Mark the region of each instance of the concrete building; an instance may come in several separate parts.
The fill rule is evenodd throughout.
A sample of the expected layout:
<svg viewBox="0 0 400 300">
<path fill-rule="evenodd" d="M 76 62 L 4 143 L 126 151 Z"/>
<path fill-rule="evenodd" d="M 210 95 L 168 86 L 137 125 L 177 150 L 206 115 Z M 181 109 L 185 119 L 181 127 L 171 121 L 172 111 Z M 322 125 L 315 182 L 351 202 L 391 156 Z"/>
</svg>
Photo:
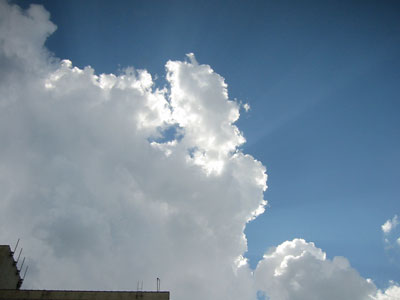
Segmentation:
<svg viewBox="0 0 400 300">
<path fill-rule="evenodd" d="M 13 253 L 8 245 L 0 245 L 0 289 L 19 289 L 22 283 L 22 279 L 21 279 L 19 270 L 17 268 L 17 264 L 13 257 Z"/>
<path fill-rule="evenodd" d="M 8 245 L 0 245 L 0 300 L 10 300 L 14 299 L 19 300 L 26 300 L 30 299 L 37 300 L 41 299 L 46 300 L 107 300 L 129 300 L 133 299 L 150 300 L 170 300 L 169 292 L 165 291 L 78 291 L 56 290 L 28 290 L 20 289 L 23 282 L 23 278 L 21 278 L 17 265 L 17 263 L 14 258 L 14 254 Z"/>
</svg>

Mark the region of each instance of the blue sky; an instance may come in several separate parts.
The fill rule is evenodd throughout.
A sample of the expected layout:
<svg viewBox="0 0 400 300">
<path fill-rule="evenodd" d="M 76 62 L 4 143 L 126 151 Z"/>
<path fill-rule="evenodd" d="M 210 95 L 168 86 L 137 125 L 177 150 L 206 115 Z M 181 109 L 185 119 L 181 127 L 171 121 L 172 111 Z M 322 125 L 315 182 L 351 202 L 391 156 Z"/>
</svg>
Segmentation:
<svg viewBox="0 0 400 300">
<path fill-rule="evenodd" d="M 385 287 L 389 280 L 400 281 L 400 257 L 398 249 L 386 250 L 381 225 L 396 214 L 400 214 L 400 191 L 398 187 L 400 163 L 400 91 L 400 4 L 396 1 L 112 1 L 14 1 L 25 8 L 30 3 L 41 3 L 50 13 L 52 22 L 57 25 L 57 31 L 47 40 L 46 45 L 57 57 L 70 59 L 77 67 L 93 66 L 97 73 L 119 73 L 128 65 L 157 75 L 156 84 L 165 85 L 164 64 L 169 60 L 182 60 L 187 53 L 195 53 L 198 63 L 210 65 L 228 84 L 229 97 L 250 105 L 250 112 L 242 111 L 237 125 L 248 141 L 241 148 L 267 166 L 268 188 L 263 197 L 269 202 L 266 212 L 247 225 L 245 232 L 248 240 L 248 257 L 253 268 L 268 248 L 294 238 L 303 238 L 327 252 L 328 257 L 344 256 L 363 277 L 372 278 L 379 287 Z"/>
</svg>

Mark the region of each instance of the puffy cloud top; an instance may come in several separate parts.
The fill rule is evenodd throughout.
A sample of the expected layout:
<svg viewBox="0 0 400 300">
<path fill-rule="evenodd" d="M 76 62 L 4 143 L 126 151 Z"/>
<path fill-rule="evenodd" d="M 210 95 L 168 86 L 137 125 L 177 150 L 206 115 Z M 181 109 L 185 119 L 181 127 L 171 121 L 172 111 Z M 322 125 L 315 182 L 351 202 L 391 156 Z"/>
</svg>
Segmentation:
<svg viewBox="0 0 400 300">
<path fill-rule="evenodd" d="M 144 281 L 145 288 L 152 289 L 157 277 L 161 278 L 163 288 L 171 291 L 175 300 L 187 298 L 189 291 L 192 299 L 251 298 L 254 292 L 250 287 L 251 272 L 242 256 L 248 248 L 243 232 L 246 222 L 264 210 L 263 192 L 266 188 L 265 167 L 249 155 L 243 153 L 237 148 L 246 141 L 234 123 L 239 117 L 239 104 L 228 99 L 227 84 L 209 66 L 198 64 L 191 53 L 187 62 L 169 61 L 166 65 L 169 88 L 157 89 L 148 71 L 129 68 L 122 74 L 97 74 L 92 67 L 76 68 L 71 61 L 53 58 L 43 46 L 46 39 L 56 28 L 49 20 L 49 14 L 40 6 L 32 6 L 26 11 L 1 1 L 0 52 L 1 71 L 0 140 L 0 188 L 2 192 L 0 215 L 0 235 L 6 242 L 21 237 L 31 258 L 31 270 L 25 287 L 48 288 L 115 289 L 136 289 L 136 281 Z M 159 142 L 168 128 L 176 128 L 176 134 L 163 142 Z"/>
<path fill-rule="evenodd" d="M 343 257 L 334 257 L 332 261 L 326 258 L 326 254 L 312 243 L 308 243 L 301 239 L 295 239 L 292 241 L 287 241 L 277 247 L 264 255 L 264 259 L 259 264 L 255 272 L 257 282 L 259 290 L 265 290 L 271 299 L 279 300 L 290 299 L 302 300 L 309 299 L 333 299 L 368 299 L 372 292 L 376 289 L 372 282 L 363 278 L 352 268 L 347 260 Z"/>
</svg>

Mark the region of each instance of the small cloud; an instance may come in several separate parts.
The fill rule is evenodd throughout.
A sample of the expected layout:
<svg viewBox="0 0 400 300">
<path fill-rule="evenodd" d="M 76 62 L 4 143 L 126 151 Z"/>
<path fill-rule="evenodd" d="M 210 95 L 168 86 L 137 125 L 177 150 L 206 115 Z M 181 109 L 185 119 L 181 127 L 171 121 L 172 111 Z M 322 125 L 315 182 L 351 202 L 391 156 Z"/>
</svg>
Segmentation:
<svg viewBox="0 0 400 300">
<path fill-rule="evenodd" d="M 250 105 L 248 103 L 244 103 L 246 104 L 243 104 L 243 107 L 247 113 L 251 108 Z"/>
<path fill-rule="evenodd" d="M 190 53 L 186 54 L 186 55 L 189 59 L 191 63 L 191 64 L 196 65 L 198 65 L 198 63 L 195 57 L 194 53 Z"/>
<path fill-rule="evenodd" d="M 395 228 L 396 228 L 399 223 L 397 214 L 392 219 L 388 219 L 381 227 L 382 230 L 384 234 L 388 234 Z"/>
<path fill-rule="evenodd" d="M 398 228 L 399 222 L 398 215 L 394 215 L 393 219 L 388 219 L 381 227 L 383 234 L 383 239 L 385 252 L 388 258 L 391 263 L 395 263 L 397 264 L 400 260 L 400 253 L 399 251 L 400 247 L 399 226 Z"/>
</svg>

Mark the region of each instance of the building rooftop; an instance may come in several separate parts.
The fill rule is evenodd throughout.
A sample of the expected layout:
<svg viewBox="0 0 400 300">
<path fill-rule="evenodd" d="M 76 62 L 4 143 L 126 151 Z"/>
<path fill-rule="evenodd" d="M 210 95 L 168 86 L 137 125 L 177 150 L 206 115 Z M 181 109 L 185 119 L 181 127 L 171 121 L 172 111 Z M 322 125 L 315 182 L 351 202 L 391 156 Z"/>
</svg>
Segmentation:
<svg viewBox="0 0 400 300">
<path fill-rule="evenodd" d="M 21 278 L 18 263 L 22 250 L 18 253 L 17 260 L 14 259 L 14 254 L 9 245 L 0 245 L 0 300 L 10 300 L 15 299 L 22 300 L 26 300 L 30 299 L 37 300 L 41 299 L 46 300 L 74 300 L 78 299 L 83 300 L 128 300 L 132 299 L 151 300 L 169 300 L 170 293 L 167 291 L 94 291 L 72 290 L 36 290 L 20 289 L 23 282 L 23 278 Z M 157 289 L 159 289 L 159 279 L 157 279 Z M 20 263 L 20 269 L 22 269 L 22 263 Z M 17 249 L 18 243 L 17 244 L 14 251 Z"/>
</svg>

